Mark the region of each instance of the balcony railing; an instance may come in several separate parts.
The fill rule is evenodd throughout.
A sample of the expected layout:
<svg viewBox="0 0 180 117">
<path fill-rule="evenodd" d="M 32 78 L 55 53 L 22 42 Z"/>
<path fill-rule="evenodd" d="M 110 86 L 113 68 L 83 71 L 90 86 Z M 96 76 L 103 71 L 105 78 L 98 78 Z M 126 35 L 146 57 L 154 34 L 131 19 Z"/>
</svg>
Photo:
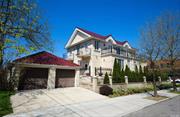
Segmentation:
<svg viewBox="0 0 180 117">
<path fill-rule="evenodd" d="M 69 60 L 73 60 L 74 58 L 74 54 L 72 53 L 64 53 L 63 56 L 64 59 Z"/>
<path fill-rule="evenodd" d="M 78 50 L 80 51 L 76 53 L 78 54 L 76 55 L 81 56 L 90 56 L 91 54 L 91 49 L 87 48 L 85 49 Z"/>
<path fill-rule="evenodd" d="M 111 49 L 104 49 L 101 51 L 101 55 L 105 55 L 112 54 L 119 56 L 124 57 L 135 59 L 135 57 L 136 59 L 135 54 L 128 52 L 127 52 L 123 50 L 121 50 L 119 51 L 113 48 Z"/>
</svg>

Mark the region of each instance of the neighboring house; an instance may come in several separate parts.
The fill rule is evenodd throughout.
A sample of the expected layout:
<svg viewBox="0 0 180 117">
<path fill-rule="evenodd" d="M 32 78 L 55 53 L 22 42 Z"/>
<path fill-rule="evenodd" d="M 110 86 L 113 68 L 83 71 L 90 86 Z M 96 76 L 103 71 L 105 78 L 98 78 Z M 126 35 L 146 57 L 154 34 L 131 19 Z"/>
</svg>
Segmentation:
<svg viewBox="0 0 180 117">
<path fill-rule="evenodd" d="M 93 76 L 97 75 L 101 70 L 103 74 L 106 72 L 110 73 L 112 71 L 115 58 L 120 62 L 121 68 L 125 69 L 126 64 L 127 65 L 129 66 L 131 70 L 135 70 L 135 64 L 139 67 L 141 63 L 137 58 L 136 49 L 132 47 L 131 46 L 127 41 L 120 42 L 120 41 L 114 39 L 112 35 L 103 36 L 99 34 L 80 28 L 76 28 L 70 38 L 65 47 L 67 50 L 67 58 L 68 60 L 72 60 L 74 63 L 79 64 L 82 68 L 80 71 L 80 75 L 88 75 Z M 142 64 L 143 66 L 147 64 Z"/>
<path fill-rule="evenodd" d="M 170 61 L 168 60 L 159 60 L 155 62 L 155 64 L 160 71 L 165 72 L 170 72 Z M 180 60 L 176 60 L 176 62 L 174 64 L 173 69 L 174 67 L 174 72 L 178 74 L 180 77 Z"/>
<path fill-rule="evenodd" d="M 72 63 L 71 61 L 65 60 L 52 54 L 45 51 L 43 51 L 31 55 L 20 58 L 15 60 L 9 65 L 9 69 L 11 70 L 11 75 L 12 75 L 18 79 L 18 90 L 40 89 L 47 88 L 49 89 L 61 87 L 71 87 L 78 86 L 79 82 L 79 69 L 80 69 L 79 65 Z M 7 76 L 10 77 L 10 74 Z"/>
</svg>

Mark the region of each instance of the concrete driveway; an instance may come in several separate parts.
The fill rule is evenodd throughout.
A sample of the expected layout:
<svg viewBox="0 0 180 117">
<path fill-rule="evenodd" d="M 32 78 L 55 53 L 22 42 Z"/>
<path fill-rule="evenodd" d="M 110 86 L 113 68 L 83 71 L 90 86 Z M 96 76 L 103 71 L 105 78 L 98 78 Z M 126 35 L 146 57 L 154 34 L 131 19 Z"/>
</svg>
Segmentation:
<svg viewBox="0 0 180 117">
<path fill-rule="evenodd" d="M 12 114 L 5 116 L 8 117 L 120 117 L 139 110 L 156 103 L 161 102 L 159 101 L 155 101 L 144 98 L 150 95 L 146 93 L 141 93 L 143 94 L 137 94 L 124 96 L 113 98 L 108 98 L 99 96 L 95 96 L 99 98 L 98 99 L 92 98 L 92 100 L 91 101 L 81 102 L 81 99 L 83 99 L 83 96 L 79 98 L 79 103 L 76 103 L 64 105 L 56 105 L 45 108 L 39 108 L 35 110 L 21 113 L 16 114 Z M 179 95 L 177 94 L 169 93 L 169 92 L 165 90 L 163 91 L 158 91 L 158 94 L 164 96 L 171 98 L 172 98 Z M 89 94 L 85 95 L 85 98 L 90 96 L 93 95 L 94 95 L 94 93 L 90 91 Z M 48 103 L 45 101 L 41 103 L 43 104 L 41 105 Z M 83 89 L 79 88 L 81 89 L 79 90 L 85 90 Z M 75 93 L 78 95 L 77 93 L 79 92 Z M 73 92 L 72 95 L 74 94 Z"/>
<path fill-rule="evenodd" d="M 107 99 L 108 97 L 98 94 L 86 89 L 78 87 L 73 87 L 71 88 L 61 88 L 49 90 L 45 89 L 41 90 L 36 90 L 30 91 L 20 92 L 12 96 L 11 95 L 11 100 L 14 114 L 15 113 L 30 112 L 30 111 L 37 110 L 49 107 L 55 107 L 61 105 L 66 105 L 79 103 L 83 102 L 96 101 L 104 99 Z"/>
</svg>

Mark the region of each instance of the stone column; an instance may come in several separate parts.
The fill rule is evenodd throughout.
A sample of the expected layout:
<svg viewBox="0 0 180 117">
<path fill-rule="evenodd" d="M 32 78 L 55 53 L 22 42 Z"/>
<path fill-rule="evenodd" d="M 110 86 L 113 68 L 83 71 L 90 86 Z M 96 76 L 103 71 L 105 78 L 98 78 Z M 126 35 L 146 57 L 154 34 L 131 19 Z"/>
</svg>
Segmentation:
<svg viewBox="0 0 180 117">
<path fill-rule="evenodd" d="M 91 74 L 89 74 L 93 77 L 95 77 L 95 68 L 92 64 L 91 67 Z"/>
<path fill-rule="evenodd" d="M 75 72 L 75 87 L 78 87 L 79 85 L 80 73 L 80 69 L 76 69 Z"/>
<path fill-rule="evenodd" d="M 98 81 L 97 77 L 93 77 L 93 91 L 96 91 L 97 85 L 97 79 Z"/>
<path fill-rule="evenodd" d="M 11 77 L 10 72 L 11 74 L 10 70 L 7 70 L 7 79 L 9 82 L 10 79 L 10 75 Z"/>
<path fill-rule="evenodd" d="M 125 83 L 128 84 L 128 76 L 125 76 Z"/>
<path fill-rule="evenodd" d="M 161 78 L 162 77 L 158 76 L 158 79 L 161 84 Z"/>
<path fill-rule="evenodd" d="M 47 89 L 54 89 L 55 87 L 56 73 L 56 68 L 52 67 L 50 68 L 49 69 L 48 76 L 48 80 Z"/>
<path fill-rule="evenodd" d="M 112 88 L 112 76 L 109 76 L 109 83 Z"/>
<path fill-rule="evenodd" d="M 144 83 L 147 83 L 146 76 L 143 76 Z"/>
<path fill-rule="evenodd" d="M 18 89 L 19 82 L 20 74 L 20 70 L 21 72 L 20 67 L 16 66 L 13 68 L 13 72 L 16 72 L 12 74 L 14 74 L 13 79 L 9 79 L 13 81 L 10 81 L 13 83 L 14 89 L 16 92 Z"/>
</svg>

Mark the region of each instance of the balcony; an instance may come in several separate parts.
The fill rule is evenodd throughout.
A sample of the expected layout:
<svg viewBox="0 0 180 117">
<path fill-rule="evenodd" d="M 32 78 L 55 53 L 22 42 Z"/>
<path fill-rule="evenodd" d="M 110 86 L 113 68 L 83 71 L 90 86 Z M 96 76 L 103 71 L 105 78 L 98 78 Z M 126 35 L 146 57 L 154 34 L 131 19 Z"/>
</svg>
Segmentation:
<svg viewBox="0 0 180 117">
<path fill-rule="evenodd" d="M 106 49 L 102 49 L 101 54 L 102 56 L 109 55 L 113 55 L 123 57 L 125 58 L 136 59 L 135 54 L 136 53 L 132 50 L 117 50 L 113 48 L 108 49 L 110 48 Z"/>
<path fill-rule="evenodd" d="M 87 48 L 85 48 L 78 51 L 80 52 L 77 52 L 77 56 L 80 57 L 90 57 L 91 55 L 91 49 Z"/>
<path fill-rule="evenodd" d="M 64 53 L 63 56 L 64 59 L 69 60 L 74 60 L 74 54 L 72 53 Z"/>
</svg>

